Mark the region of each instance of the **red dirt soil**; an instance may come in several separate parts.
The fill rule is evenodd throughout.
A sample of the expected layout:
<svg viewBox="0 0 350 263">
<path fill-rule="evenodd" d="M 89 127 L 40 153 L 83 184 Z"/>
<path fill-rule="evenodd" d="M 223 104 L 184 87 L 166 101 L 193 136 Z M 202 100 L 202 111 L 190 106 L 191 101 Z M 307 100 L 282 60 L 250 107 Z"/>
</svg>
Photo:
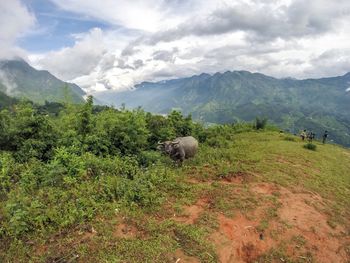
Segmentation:
<svg viewBox="0 0 350 263">
<path fill-rule="evenodd" d="M 313 204 L 319 204 L 323 199 L 319 196 L 314 194 L 302 193 L 293 193 L 286 189 L 280 189 L 282 206 L 279 210 L 279 215 L 280 219 L 288 223 L 292 228 L 285 233 L 290 236 L 294 234 L 300 235 L 304 237 L 306 241 L 305 247 L 310 251 L 311 251 L 316 261 L 321 263 L 334 262 L 348 262 L 347 254 L 343 247 L 344 244 L 350 241 L 349 236 L 346 235 L 346 230 L 342 227 L 338 225 L 335 229 L 331 228 L 327 222 L 328 220 L 327 216 L 316 210 Z"/>
<path fill-rule="evenodd" d="M 136 238 L 138 233 L 138 231 L 136 227 L 126 223 L 122 223 L 117 225 L 116 225 L 115 229 L 113 233 L 114 237 L 129 239 Z"/>
<path fill-rule="evenodd" d="M 345 247 L 350 245 L 350 238 L 343 227 L 339 226 L 333 229 L 329 225 L 327 215 L 319 211 L 324 205 L 323 199 L 317 194 L 310 192 L 293 192 L 285 188 L 266 183 L 252 184 L 251 191 L 258 196 L 265 197 L 271 195 L 276 196 L 280 205 L 277 211 L 277 216 L 269 221 L 268 228 L 259 233 L 258 228 L 260 221 L 269 205 L 259 206 L 252 214 L 249 218 L 238 212 L 234 218 L 228 218 L 222 214 L 218 214 L 219 229 L 214 231 L 210 237 L 216 249 L 220 262 L 225 263 L 238 262 L 254 262 L 262 255 L 268 253 L 269 249 L 278 248 L 283 241 L 287 245 L 286 256 L 296 259 L 306 259 L 305 255 L 309 252 L 315 262 L 324 263 L 334 262 L 345 263 L 350 262 L 350 259 Z M 195 204 L 184 208 L 185 215 L 174 220 L 187 224 L 193 224 L 204 210 L 210 209 L 207 200 L 201 199 Z M 298 239 L 304 240 L 302 244 L 297 244 Z M 180 262 L 188 262 L 184 260 Z"/>
<path fill-rule="evenodd" d="M 258 256 L 272 247 L 274 243 L 267 239 L 260 240 L 260 233 L 256 230 L 257 222 L 251 221 L 242 215 L 240 214 L 233 219 L 228 218 L 221 214 L 218 216 L 219 224 L 219 230 L 211 235 L 211 239 L 215 245 L 220 262 L 224 263 L 225 262 L 253 262 Z"/>
<path fill-rule="evenodd" d="M 200 215 L 208 206 L 207 200 L 203 199 L 199 199 L 196 204 L 190 206 L 184 207 L 184 210 L 183 215 L 179 216 L 175 216 L 174 219 L 175 221 L 180 222 L 186 224 L 193 224 L 198 219 Z"/>
</svg>

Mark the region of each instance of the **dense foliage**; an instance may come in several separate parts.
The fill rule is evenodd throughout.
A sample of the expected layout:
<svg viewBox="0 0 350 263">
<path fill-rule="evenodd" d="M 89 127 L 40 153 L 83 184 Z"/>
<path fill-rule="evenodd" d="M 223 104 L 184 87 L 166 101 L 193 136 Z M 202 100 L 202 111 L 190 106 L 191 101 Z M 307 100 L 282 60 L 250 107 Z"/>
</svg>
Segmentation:
<svg viewBox="0 0 350 263">
<path fill-rule="evenodd" d="M 16 238 L 33 233 L 60 229 L 90 219 L 109 204 L 117 203 L 153 208 L 164 199 L 164 189 L 177 186 L 175 180 L 163 166 L 156 163 L 170 164 L 170 160 L 156 151 L 158 141 L 168 140 L 180 136 L 192 135 L 202 142 L 215 147 L 221 145 L 226 139 L 233 140 L 228 131 L 232 129 L 252 129 L 252 125 L 230 126 L 214 126 L 205 130 L 200 124 L 193 122 L 190 115 L 186 117 L 174 110 L 167 117 L 146 113 L 142 109 L 130 110 L 94 106 L 91 96 L 84 105 L 77 105 L 50 103 L 40 106 L 27 102 L 22 102 L 0 111 L 0 239 Z"/>
</svg>

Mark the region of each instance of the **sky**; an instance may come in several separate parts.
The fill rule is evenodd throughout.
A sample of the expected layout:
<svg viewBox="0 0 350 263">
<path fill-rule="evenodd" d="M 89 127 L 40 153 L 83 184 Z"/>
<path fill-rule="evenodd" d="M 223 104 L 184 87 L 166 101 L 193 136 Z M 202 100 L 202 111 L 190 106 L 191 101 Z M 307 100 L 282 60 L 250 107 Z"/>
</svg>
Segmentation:
<svg viewBox="0 0 350 263">
<path fill-rule="evenodd" d="M 36 68 L 48 70 L 60 79 L 76 83 L 88 92 L 93 93 L 109 89 L 118 90 L 128 89 L 143 81 L 154 81 L 191 76 L 196 74 L 243 70 L 258 72 L 275 77 L 314 78 L 342 75 L 350 71 L 350 0 L 331 1 L 325 0 L 181 0 L 0 0 L 0 59 L 23 58 Z"/>
</svg>

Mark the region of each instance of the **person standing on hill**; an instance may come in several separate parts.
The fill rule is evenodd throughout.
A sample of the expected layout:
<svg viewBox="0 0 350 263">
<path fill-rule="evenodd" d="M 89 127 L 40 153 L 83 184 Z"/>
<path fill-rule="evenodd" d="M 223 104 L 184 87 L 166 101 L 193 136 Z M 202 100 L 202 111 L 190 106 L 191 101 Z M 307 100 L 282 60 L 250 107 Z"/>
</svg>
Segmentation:
<svg viewBox="0 0 350 263">
<path fill-rule="evenodd" d="M 324 139 L 322 141 L 324 145 L 328 136 L 328 131 L 326 130 L 323 135 L 322 138 Z"/>
<path fill-rule="evenodd" d="M 303 130 L 300 135 L 300 136 L 303 142 L 305 140 L 307 133 L 306 135 L 306 130 Z"/>
<path fill-rule="evenodd" d="M 311 144 L 312 142 L 315 137 L 315 132 L 314 134 L 311 130 L 307 135 L 308 140 Z"/>
</svg>

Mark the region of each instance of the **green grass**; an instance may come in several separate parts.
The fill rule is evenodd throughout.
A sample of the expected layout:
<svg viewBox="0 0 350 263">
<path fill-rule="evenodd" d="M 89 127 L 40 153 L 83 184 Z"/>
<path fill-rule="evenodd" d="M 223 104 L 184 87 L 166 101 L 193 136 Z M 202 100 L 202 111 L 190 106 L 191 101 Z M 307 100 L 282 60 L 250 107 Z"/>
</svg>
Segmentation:
<svg viewBox="0 0 350 263">
<path fill-rule="evenodd" d="M 350 209 L 350 151 L 342 147 L 314 142 L 318 151 L 306 151 L 301 140 L 271 131 L 255 131 L 236 134 L 222 146 L 214 148 L 205 144 L 201 144 L 199 153 L 194 159 L 186 161 L 183 167 L 176 167 L 162 163 L 158 163 L 147 170 L 136 171 L 135 180 L 129 181 L 106 174 L 100 178 L 82 180 L 78 188 L 76 182 L 65 182 L 66 205 L 62 205 L 69 213 L 76 208 L 78 221 L 65 226 L 63 221 L 71 218 L 55 218 L 60 228 L 41 226 L 41 222 L 48 222 L 39 217 L 41 209 L 40 203 L 54 187 L 48 187 L 37 196 L 37 203 L 31 204 L 29 210 L 22 210 L 31 215 L 39 215 L 34 223 L 29 222 L 33 232 L 17 238 L 3 239 L 0 245 L 0 257 L 6 262 L 44 262 L 58 260 L 75 262 L 77 254 L 81 262 L 141 262 L 173 262 L 172 254 L 180 248 L 186 255 L 196 257 L 202 262 L 219 262 L 214 248 L 208 239 L 211 233 L 218 229 L 217 213 L 222 213 L 231 218 L 237 213 L 247 214 L 263 204 L 271 204 L 260 221 L 258 229 L 262 232 L 269 227 L 270 221 L 275 219 L 279 205 L 277 193 L 267 198 L 262 198 L 251 191 L 250 184 L 260 182 L 273 183 L 293 190 L 300 189 L 317 193 L 324 198 L 330 226 L 340 224 L 349 227 Z M 173 220 L 173 214 L 180 214 L 184 207 L 195 204 L 199 198 L 209 199 L 210 208 L 204 211 L 193 225 L 182 224 Z M 282 244 L 259 258 L 256 262 L 274 262 L 282 258 L 287 262 L 299 262 L 286 256 L 285 248 Z M 137 238 L 116 237 L 114 233 L 116 225 L 123 221 L 134 226 L 138 230 Z M 81 238 L 88 232 L 85 227 L 92 227 L 98 232 L 87 239 Z M 299 246 L 303 246 L 306 240 L 301 236 L 295 236 L 292 241 Z M 60 214 L 55 205 L 60 199 L 50 201 L 50 211 Z M 80 198 L 73 206 L 68 206 L 73 195 Z M 113 161 L 106 162 L 105 166 L 114 171 Z M 310 261 L 301 262 L 313 262 L 312 256 L 306 253 L 303 257 Z M 23 207 L 28 205 L 26 199 L 21 199 Z M 11 197 L 13 205 L 17 205 L 15 196 Z M 0 209 L 12 209 L 1 204 Z M 87 208 L 79 211 L 79 205 Z M 225 184 L 226 180 L 234 183 Z M 17 229 L 10 229 L 15 233 Z M 241 179 L 240 183 L 234 182 Z"/>
</svg>

